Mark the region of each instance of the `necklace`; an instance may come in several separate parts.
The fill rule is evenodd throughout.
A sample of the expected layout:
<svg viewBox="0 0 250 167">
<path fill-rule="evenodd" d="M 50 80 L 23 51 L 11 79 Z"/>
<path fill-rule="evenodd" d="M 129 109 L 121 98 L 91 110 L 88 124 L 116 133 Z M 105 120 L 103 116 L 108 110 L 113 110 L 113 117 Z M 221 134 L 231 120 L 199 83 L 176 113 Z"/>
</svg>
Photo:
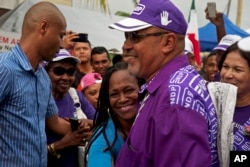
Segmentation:
<svg viewBox="0 0 250 167">
<path fill-rule="evenodd" d="M 142 101 L 139 102 L 140 106 L 134 122 L 133 124 L 134 126 L 134 124 L 136 121 L 136 120 L 140 114 L 141 112 L 141 111 L 145 105 L 146 102 L 150 96 L 150 95 L 147 90 L 148 87 L 157 75 L 158 73 L 149 81 L 148 85 L 147 83 L 146 83 L 142 85 L 139 93 L 143 95 L 145 92 L 145 95 L 142 100 Z"/>
</svg>

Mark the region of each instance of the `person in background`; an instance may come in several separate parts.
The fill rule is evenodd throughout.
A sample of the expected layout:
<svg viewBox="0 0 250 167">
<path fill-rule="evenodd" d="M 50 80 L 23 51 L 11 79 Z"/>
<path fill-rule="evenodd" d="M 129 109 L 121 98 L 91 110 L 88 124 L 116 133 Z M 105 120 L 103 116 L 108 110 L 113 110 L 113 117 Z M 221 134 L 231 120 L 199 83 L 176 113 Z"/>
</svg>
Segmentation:
<svg viewBox="0 0 250 167">
<path fill-rule="evenodd" d="M 217 151 L 217 119 L 214 106 L 208 92 L 205 81 L 197 72 L 194 67 L 189 64 L 187 56 L 183 53 L 185 45 L 185 37 L 187 29 L 187 24 L 182 12 L 169 0 L 159 0 L 155 1 L 147 0 L 141 0 L 138 5 L 129 17 L 110 25 L 111 27 L 125 32 L 125 41 L 123 45 L 124 55 L 129 55 L 128 61 L 130 73 L 146 80 L 146 84 L 142 87 L 139 97 L 139 106 L 137 116 L 131 129 L 126 141 L 123 146 L 116 161 L 115 167 L 164 167 L 168 166 L 175 167 L 201 167 L 219 166 Z"/>
<path fill-rule="evenodd" d="M 206 81 L 210 82 L 214 81 L 215 76 L 218 72 L 218 64 L 216 58 L 216 51 L 213 51 L 211 52 L 207 55 L 203 64 L 203 69 L 204 73 L 203 76 Z"/>
<path fill-rule="evenodd" d="M 226 35 L 226 31 L 224 23 L 223 13 L 216 11 L 216 13 L 215 17 L 209 17 L 208 10 L 208 8 L 205 8 L 205 15 L 206 19 L 210 21 L 211 23 L 215 25 L 216 29 L 217 40 L 218 42 L 221 41 L 222 38 Z"/>
<path fill-rule="evenodd" d="M 214 50 L 217 54 L 217 58 L 216 56 L 217 63 L 219 63 L 221 58 L 229 46 L 230 46 L 236 42 L 241 39 L 241 37 L 237 35 L 232 34 L 228 34 L 223 37 L 215 48 L 213 48 L 213 52 Z"/>
<path fill-rule="evenodd" d="M 221 59 L 221 58 L 229 46 L 230 46 L 236 42 L 241 39 L 241 37 L 237 35 L 229 34 L 226 35 L 222 38 L 218 44 L 213 50 L 213 52 L 216 52 L 216 60 L 218 64 L 219 64 L 219 63 Z M 221 77 L 220 79 L 220 72 L 218 71 L 214 78 L 214 81 L 220 81 Z"/>
<path fill-rule="evenodd" d="M 82 77 L 87 73 L 93 72 L 93 68 L 92 68 L 90 60 L 91 56 L 91 44 L 89 40 L 88 39 L 88 34 L 82 33 L 78 33 L 71 31 L 67 31 L 67 32 L 64 38 L 64 45 L 63 45 L 65 49 L 69 50 L 70 53 L 74 56 L 80 59 L 81 63 L 78 65 L 78 69 L 77 71 L 75 80 L 73 84 L 72 83 L 72 87 L 77 88 L 77 87 L 79 84 Z"/>
<path fill-rule="evenodd" d="M 100 74 L 102 75 L 100 76 L 104 76 L 105 73 L 108 68 L 111 64 L 111 60 L 108 52 L 106 48 L 101 46 L 97 46 L 99 47 L 94 47 L 91 52 L 91 64 L 95 72 L 99 73 Z"/>
<path fill-rule="evenodd" d="M 100 88 L 101 86 L 102 78 L 100 74 L 98 73 L 87 73 L 81 80 L 79 85 L 77 89 L 82 92 L 95 109 L 97 108 L 97 102 L 99 95 Z"/>
<path fill-rule="evenodd" d="M 136 114 L 137 107 L 136 103 L 138 95 L 139 87 L 139 83 L 136 77 L 130 74 L 128 70 L 128 65 L 124 62 L 120 62 L 109 68 L 104 76 L 102 83 L 98 100 L 97 113 L 97 117 L 94 122 L 95 130 L 93 135 L 89 143 L 87 151 L 87 167 L 94 167 L 99 166 L 112 167 L 115 163 L 121 148 L 128 135 L 134 121 Z"/>
<path fill-rule="evenodd" d="M 246 147 L 250 141 L 249 134 L 246 134 L 245 131 L 247 126 L 250 126 L 250 85 L 249 87 L 250 80 L 250 47 L 249 45 L 250 41 L 250 37 L 246 37 L 237 42 L 228 48 L 224 55 L 223 55 L 219 64 L 219 68 L 221 77 L 221 82 L 228 83 L 237 86 L 237 96 L 235 109 L 233 117 L 234 126 L 233 133 L 234 131 L 234 136 L 233 151 L 250 151 L 250 147 Z"/>
<path fill-rule="evenodd" d="M 62 39 L 66 32 L 66 21 L 61 11 L 53 4 L 49 2 L 38 2 L 29 8 L 24 17 L 21 35 L 20 42 L 9 51 L 0 54 L 0 130 L 0 167 L 12 167 L 16 166 L 21 167 L 47 167 L 47 150 L 45 126 L 56 134 L 64 135 L 71 131 L 70 127 L 70 123 L 58 117 L 58 110 L 52 95 L 50 80 L 45 70 L 40 64 L 43 61 L 51 61 L 62 45 Z"/>
<path fill-rule="evenodd" d="M 113 65 L 124 60 L 122 60 L 123 58 L 121 54 L 115 54 L 112 60 L 112 63 Z"/>
<path fill-rule="evenodd" d="M 221 78 L 221 82 L 211 82 L 207 85 L 211 96 L 213 100 L 216 107 L 216 110 L 219 121 L 218 122 L 218 153 L 221 167 L 227 167 L 231 165 L 230 162 L 230 151 L 250 151 L 250 148 L 248 147 L 250 140 L 249 136 L 250 132 L 250 102 L 250 89 L 249 85 L 250 79 L 250 49 L 249 45 L 250 41 L 250 37 L 242 39 L 235 43 L 230 46 L 222 57 L 220 62 L 219 67 Z"/>
<path fill-rule="evenodd" d="M 64 118 L 74 118 L 76 111 L 74 102 L 71 95 L 70 96 L 69 90 L 75 78 L 77 66 L 80 62 L 78 58 L 71 56 L 69 52 L 64 49 L 60 49 L 59 53 L 45 66 L 45 68 L 51 80 L 52 86 L 52 93 L 59 111 L 58 113 L 59 117 Z M 91 132 L 92 127 L 91 126 L 93 118 L 94 118 L 95 110 L 81 92 L 77 92 L 79 99 L 81 109 L 86 116 L 89 121 L 90 125 L 86 125 L 86 129 L 85 133 L 80 133 L 79 131 L 71 132 L 65 136 L 60 135 L 56 134 L 50 130 L 46 128 L 47 142 L 49 146 L 53 143 L 53 148 L 56 153 L 56 157 L 53 152 L 49 152 L 48 157 L 48 167 L 60 166 L 61 167 L 78 167 L 78 145 L 84 145 L 87 139 L 90 138 Z"/>
</svg>

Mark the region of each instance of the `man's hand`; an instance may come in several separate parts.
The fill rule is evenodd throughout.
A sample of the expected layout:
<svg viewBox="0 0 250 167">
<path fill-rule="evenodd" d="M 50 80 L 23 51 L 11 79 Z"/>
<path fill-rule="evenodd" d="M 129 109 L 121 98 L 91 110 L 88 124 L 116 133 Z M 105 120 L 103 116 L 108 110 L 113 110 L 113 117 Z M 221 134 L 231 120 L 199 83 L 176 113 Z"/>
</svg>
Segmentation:
<svg viewBox="0 0 250 167">
<path fill-rule="evenodd" d="M 212 18 L 210 18 L 208 12 L 208 8 L 205 9 L 206 19 L 210 20 L 210 22 L 214 24 L 216 26 L 222 26 L 223 25 L 224 26 L 223 14 L 220 12 L 216 12 L 216 17 Z"/>
<path fill-rule="evenodd" d="M 84 134 L 83 142 L 84 141 L 86 142 L 89 141 L 92 135 L 93 125 L 93 120 L 85 119 L 80 119 L 79 122 L 80 120 L 80 124 L 77 131 L 79 132 L 77 133 Z"/>
<path fill-rule="evenodd" d="M 74 44 L 75 43 L 71 40 L 78 38 L 79 38 L 78 33 L 74 32 L 70 30 L 68 31 L 67 31 L 63 39 L 63 47 L 66 49 L 72 49 L 72 48 Z"/>
</svg>

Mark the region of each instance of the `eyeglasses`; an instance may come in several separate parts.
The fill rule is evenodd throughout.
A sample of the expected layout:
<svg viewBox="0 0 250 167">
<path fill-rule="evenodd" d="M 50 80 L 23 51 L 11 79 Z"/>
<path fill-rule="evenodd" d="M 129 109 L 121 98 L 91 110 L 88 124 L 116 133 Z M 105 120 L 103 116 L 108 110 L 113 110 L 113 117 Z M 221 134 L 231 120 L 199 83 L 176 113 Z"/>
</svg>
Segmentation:
<svg viewBox="0 0 250 167">
<path fill-rule="evenodd" d="M 152 36 L 159 36 L 163 34 L 167 34 L 170 32 L 158 32 L 152 33 L 138 34 L 138 32 L 134 31 L 136 32 L 125 32 L 125 38 L 128 39 L 133 43 L 138 43 L 142 38 Z"/>
<path fill-rule="evenodd" d="M 66 69 L 62 67 L 55 67 L 49 70 L 53 71 L 54 74 L 58 76 L 64 75 L 65 73 L 70 76 L 73 76 L 75 74 L 76 70 L 76 68 L 72 68 Z"/>
</svg>

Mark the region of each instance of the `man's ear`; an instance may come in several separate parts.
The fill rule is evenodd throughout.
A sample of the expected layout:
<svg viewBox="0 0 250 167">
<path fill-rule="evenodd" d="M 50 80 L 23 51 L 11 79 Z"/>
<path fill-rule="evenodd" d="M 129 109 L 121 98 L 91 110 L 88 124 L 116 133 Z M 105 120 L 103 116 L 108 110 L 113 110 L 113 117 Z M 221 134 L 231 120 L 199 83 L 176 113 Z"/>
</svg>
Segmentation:
<svg viewBox="0 0 250 167">
<path fill-rule="evenodd" d="M 164 36 L 164 40 L 163 45 L 164 43 L 163 50 L 165 53 L 172 51 L 176 46 L 177 42 L 177 40 L 178 40 L 176 35 L 174 33 L 170 33 Z"/>
<path fill-rule="evenodd" d="M 46 20 L 42 20 L 40 23 L 40 31 L 42 35 L 43 33 L 43 35 L 47 32 L 48 24 Z"/>
</svg>

